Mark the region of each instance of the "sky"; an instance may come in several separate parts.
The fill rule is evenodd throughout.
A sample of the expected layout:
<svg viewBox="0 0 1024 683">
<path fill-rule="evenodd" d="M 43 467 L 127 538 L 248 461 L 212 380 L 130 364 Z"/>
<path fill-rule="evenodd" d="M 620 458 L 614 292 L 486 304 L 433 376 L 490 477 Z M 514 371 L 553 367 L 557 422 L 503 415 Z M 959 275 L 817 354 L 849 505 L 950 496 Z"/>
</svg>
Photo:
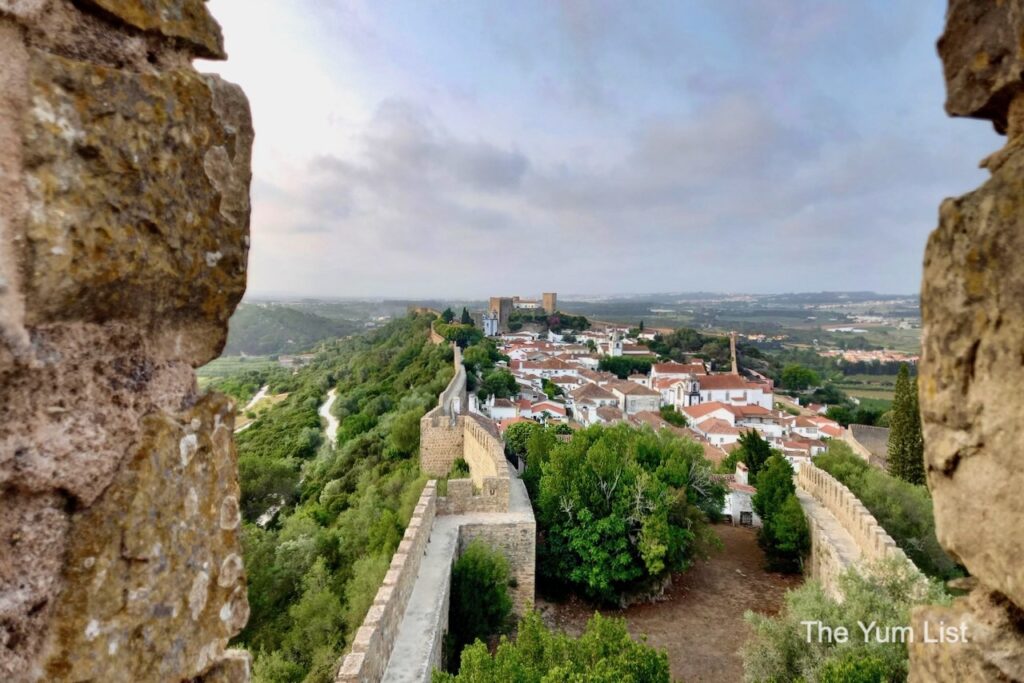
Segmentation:
<svg viewBox="0 0 1024 683">
<path fill-rule="evenodd" d="M 243 86 L 251 102 L 255 128 L 248 296 L 456 298 L 540 293 L 610 294 L 701 291 L 759 293 L 831 290 L 918 291 L 924 246 L 942 198 L 970 191 L 985 179 L 976 162 L 1003 144 L 987 122 L 948 118 L 943 111 L 944 87 L 934 44 L 942 28 L 944 3 L 929 0 L 885 1 L 741 0 L 608 1 L 594 0 L 210 0 L 209 7 L 222 26 L 229 60 L 196 64 Z"/>
</svg>

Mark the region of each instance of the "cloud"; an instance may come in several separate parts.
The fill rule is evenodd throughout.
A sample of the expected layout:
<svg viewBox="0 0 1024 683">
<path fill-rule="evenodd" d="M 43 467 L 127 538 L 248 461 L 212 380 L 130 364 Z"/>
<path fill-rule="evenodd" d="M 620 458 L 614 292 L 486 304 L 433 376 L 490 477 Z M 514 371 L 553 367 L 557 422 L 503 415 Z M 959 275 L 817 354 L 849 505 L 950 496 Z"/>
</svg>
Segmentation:
<svg viewBox="0 0 1024 683">
<path fill-rule="evenodd" d="M 943 196 L 967 190 L 983 179 L 974 162 L 998 144 L 985 126 L 944 119 L 940 73 L 932 45 L 943 15 L 931 3 L 821 3 L 810 0 L 767 0 L 763 3 L 655 3 L 577 2 L 469 3 L 439 10 L 420 3 L 305 3 L 302 12 L 264 1 L 214 0 L 232 56 L 228 75 L 250 91 L 257 129 L 250 281 L 252 290 L 348 295 L 457 296 L 552 289 L 579 292 L 718 290 L 763 291 L 838 289 L 915 290 L 924 242 Z M 288 46 L 268 57 L 264 46 L 277 40 Z"/>
</svg>

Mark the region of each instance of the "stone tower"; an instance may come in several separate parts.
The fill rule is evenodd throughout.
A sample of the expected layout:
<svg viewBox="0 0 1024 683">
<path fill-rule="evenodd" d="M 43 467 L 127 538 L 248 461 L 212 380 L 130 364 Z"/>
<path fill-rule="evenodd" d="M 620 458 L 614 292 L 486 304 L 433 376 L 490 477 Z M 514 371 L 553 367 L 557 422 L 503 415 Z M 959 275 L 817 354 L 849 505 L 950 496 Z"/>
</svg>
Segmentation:
<svg viewBox="0 0 1024 683">
<path fill-rule="evenodd" d="M 551 292 L 542 293 L 543 310 L 548 314 L 554 314 L 557 310 L 557 293 Z"/>
</svg>

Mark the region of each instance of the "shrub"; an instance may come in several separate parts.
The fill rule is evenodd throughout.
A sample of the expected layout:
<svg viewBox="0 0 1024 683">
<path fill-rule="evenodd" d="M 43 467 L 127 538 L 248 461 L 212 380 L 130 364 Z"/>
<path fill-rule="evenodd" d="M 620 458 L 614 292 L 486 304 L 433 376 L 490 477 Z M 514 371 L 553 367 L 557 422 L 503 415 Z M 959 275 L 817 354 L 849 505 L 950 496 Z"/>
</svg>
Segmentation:
<svg viewBox="0 0 1024 683">
<path fill-rule="evenodd" d="M 471 473 L 467 461 L 462 458 L 457 458 L 453 463 L 448 476 L 449 479 L 453 479 L 468 478 Z"/>
<path fill-rule="evenodd" d="M 510 574 L 508 562 L 502 555 L 479 540 L 474 540 L 467 547 L 452 569 L 448 640 L 449 664 L 457 664 L 457 656 L 465 646 L 477 640 L 504 633 L 508 630 L 512 603 L 508 593 Z"/>
<path fill-rule="evenodd" d="M 810 581 L 786 594 L 785 607 L 778 615 L 771 617 L 747 611 L 745 618 L 753 627 L 753 634 L 742 649 L 746 681 L 814 681 L 834 683 L 853 681 L 875 682 L 904 681 L 907 674 L 907 645 L 891 637 L 892 642 L 882 643 L 873 638 L 865 639 L 860 624 L 874 624 L 881 630 L 909 625 L 909 609 L 916 604 L 949 603 L 939 583 L 922 584 L 919 576 L 904 562 L 888 561 L 866 567 L 860 572 L 850 568 L 839 577 L 839 587 L 843 597 L 842 603 L 827 596 L 817 581 Z M 832 628 L 844 626 L 851 635 L 846 643 L 832 642 L 826 637 L 819 640 L 816 628 L 811 626 L 809 639 L 807 622 L 819 622 Z"/>
<path fill-rule="evenodd" d="M 541 683 L 549 681 L 585 681 L 599 683 L 667 683 L 671 680 L 667 655 L 631 638 L 624 619 L 610 619 L 597 614 L 589 621 L 583 634 L 577 639 L 549 630 L 536 612 L 531 612 L 519 622 L 516 641 L 503 637 L 493 657 L 483 642 L 477 642 L 462 651 L 459 674 L 451 674 L 434 670 L 432 683 L 474 683 L 482 680 L 491 683 Z"/>
</svg>

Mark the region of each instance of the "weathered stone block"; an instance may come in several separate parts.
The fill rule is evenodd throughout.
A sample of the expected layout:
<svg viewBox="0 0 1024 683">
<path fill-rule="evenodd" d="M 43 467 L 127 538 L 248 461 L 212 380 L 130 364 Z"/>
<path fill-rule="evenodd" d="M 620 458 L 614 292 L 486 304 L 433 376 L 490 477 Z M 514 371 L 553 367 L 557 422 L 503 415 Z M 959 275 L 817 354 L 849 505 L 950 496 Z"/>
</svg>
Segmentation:
<svg viewBox="0 0 1024 683">
<path fill-rule="evenodd" d="M 3 598 L 0 602 L 0 680 L 16 680 L 16 675 L 30 667 L 32 656 L 38 649 L 54 596 L 58 591 L 68 523 L 64 511 L 65 499 L 57 493 L 29 494 L 22 492 L 0 490 L 0 594 Z"/>
<path fill-rule="evenodd" d="M 937 533 L 940 542 L 986 585 L 1009 596 L 1017 605 L 1024 605 L 1024 536 L 1018 528 L 1024 512 L 1024 470 L 1021 466 L 1024 449 L 1024 405 L 1019 392 L 1024 383 L 1024 272 L 1019 268 L 1024 247 L 1024 149 L 1010 152 L 986 183 L 976 191 L 942 203 L 939 225 L 927 243 L 921 310 L 925 329 L 919 382 L 929 486 L 933 494 Z"/>
<path fill-rule="evenodd" d="M 244 291 L 248 243 L 250 159 L 253 134 L 247 101 L 237 86 L 186 69 L 143 74 L 78 62 L 32 49 L 29 68 L 29 109 L 24 125 L 23 159 L 28 211 L 22 267 L 27 326 L 73 320 L 92 322 L 133 318 L 169 332 L 182 357 L 197 366 L 216 356 L 224 344 L 227 320 Z"/>
<path fill-rule="evenodd" d="M 169 38 L 180 40 L 190 46 L 197 56 L 218 59 L 226 59 L 220 27 L 210 14 L 204 0 L 82 0 L 84 4 L 140 30 L 155 32 Z"/>
<path fill-rule="evenodd" d="M 1021 630 L 1019 611 L 1008 604 L 1005 598 L 980 589 L 946 607 L 936 606 L 919 607 L 913 611 L 911 620 L 915 638 L 908 648 L 911 661 L 909 681 L 913 683 L 945 683 L 949 681 L 1024 681 L 1024 634 Z M 965 628 L 967 642 L 924 642 L 926 622 L 929 638 L 934 641 L 942 627 Z"/>
<path fill-rule="evenodd" d="M 177 410 L 194 384 L 193 372 L 186 364 L 160 361 L 153 344 L 141 330 L 125 324 L 88 325 L 78 323 L 38 327 L 33 334 L 33 349 L 39 367 L 19 367 L 17 371 L 0 374 L 0 405 L 4 416 L 0 423 L 0 485 L 41 493 L 60 490 L 80 505 L 88 506 L 108 487 L 116 471 L 138 439 L 140 421 L 148 412 Z"/>
<path fill-rule="evenodd" d="M 1024 52 L 1021 48 L 1024 31 L 1024 6 L 1018 1 L 982 2 L 975 0 L 950 0 L 944 33 L 937 44 L 943 64 L 947 88 L 946 110 L 950 115 L 975 117 L 992 120 L 999 131 L 1004 132 L 1007 126 L 1008 105 L 1017 93 L 1024 91 L 1021 75 L 1024 70 Z"/>
<path fill-rule="evenodd" d="M 233 413 L 228 398 L 207 394 L 194 408 L 177 415 L 153 414 L 143 420 L 143 440 L 129 460 L 123 464 L 109 488 L 92 506 L 71 516 L 63 576 L 64 587 L 54 606 L 50 629 L 39 663 L 48 680 L 179 680 L 200 675 L 221 659 L 229 638 L 239 632 L 249 615 L 237 521 L 223 515 L 225 504 L 237 499 L 236 462 L 232 439 Z"/>
<path fill-rule="evenodd" d="M 251 672 L 251 656 L 247 651 L 231 649 L 226 651 L 222 659 L 200 679 L 201 683 L 249 683 Z"/>
</svg>

